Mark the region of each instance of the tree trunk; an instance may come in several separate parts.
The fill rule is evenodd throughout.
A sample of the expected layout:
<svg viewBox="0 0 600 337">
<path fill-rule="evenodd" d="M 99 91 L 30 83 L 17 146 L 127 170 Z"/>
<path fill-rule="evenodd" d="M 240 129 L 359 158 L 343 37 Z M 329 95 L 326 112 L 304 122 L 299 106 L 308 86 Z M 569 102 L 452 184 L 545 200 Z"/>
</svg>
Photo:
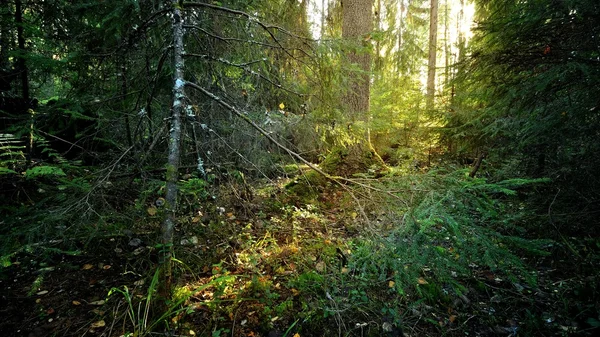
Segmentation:
<svg viewBox="0 0 600 337">
<path fill-rule="evenodd" d="M 162 249 L 160 271 L 160 287 L 159 292 L 162 300 L 165 301 L 171 297 L 172 279 L 172 273 L 171 262 L 173 247 L 173 236 L 176 219 L 177 198 L 178 190 L 177 185 L 181 146 L 181 117 L 184 110 L 185 97 L 184 62 L 184 46 L 183 39 L 184 35 L 183 24 L 183 13 L 179 6 L 178 0 L 172 0 L 173 10 L 172 26 L 173 38 L 174 65 L 175 71 L 174 75 L 173 98 L 171 113 L 169 144 L 168 145 L 168 160 L 166 174 L 165 216 L 162 228 Z"/>
<path fill-rule="evenodd" d="M 22 97 L 25 102 L 29 102 L 30 98 L 28 76 L 28 70 L 26 65 L 25 52 L 25 42 L 23 22 L 22 13 L 22 4 L 21 0 L 15 0 L 15 21 L 17 28 L 17 37 L 19 52 L 20 54 L 17 60 L 17 69 L 20 75 L 21 81 Z"/>
<path fill-rule="evenodd" d="M 326 0 L 321 0 L 321 16 L 320 21 L 321 25 L 320 30 L 320 39 L 324 39 L 325 34 L 326 14 Z"/>
<path fill-rule="evenodd" d="M 342 5 L 342 38 L 347 41 L 353 44 L 352 48 L 347 52 L 347 61 L 351 64 L 357 64 L 361 72 L 355 72 L 350 75 L 350 83 L 348 92 L 344 98 L 344 107 L 352 122 L 361 120 L 367 122 L 369 107 L 371 55 L 368 50 L 358 50 L 359 46 L 364 48 L 369 41 L 369 34 L 373 28 L 373 0 L 345 0 Z"/>
<path fill-rule="evenodd" d="M 399 13 L 398 26 L 398 39 L 397 58 L 396 63 L 397 61 L 397 71 L 401 76 L 402 68 L 402 56 L 403 38 L 404 30 L 403 32 L 404 18 L 404 8 L 405 10 L 404 0 L 398 0 L 398 9 Z"/>
<path fill-rule="evenodd" d="M 369 110 L 370 100 L 371 59 L 370 42 L 370 34 L 373 28 L 373 0 L 344 0 L 342 4 L 342 38 L 350 45 L 346 55 L 346 66 L 358 67 L 358 71 L 351 72 L 348 76 L 349 86 L 342 102 L 343 107 L 349 122 L 349 128 L 356 122 L 362 122 L 364 128 L 363 133 L 354 134 L 354 145 L 343 149 L 334 149 L 323 163 L 326 171 L 344 176 L 366 171 L 374 162 L 385 168 L 385 164 L 371 145 L 369 128 L 370 118 Z M 341 165 L 331 165 L 327 163 L 337 163 Z"/>
<path fill-rule="evenodd" d="M 381 46 L 380 39 L 377 39 L 375 43 L 375 74 L 380 75 L 382 67 L 383 62 L 383 58 L 381 56 Z M 382 0 L 377 0 L 376 22 L 377 26 L 376 28 L 378 32 L 382 31 L 381 10 L 382 4 Z"/>
<path fill-rule="evenodd" d="M 428 66 L 427 89 L 427 108 L 428 110 L 432 109 L 434 105 L 435 87 L 436 58 L 437 56 L 437 40 L 438 18 L 438 0 L 431 0 L 430 18 L 429 41 Z"/>
<path fill-rule="evenodd" d="M 449 7 L 448 0 L 445 1 L 444 24 L 444 57 L 445 61 L 444 70 L 444 92 L 448 88 L 450 79 L 450 55 L 449 32 Z"/>
</svg>

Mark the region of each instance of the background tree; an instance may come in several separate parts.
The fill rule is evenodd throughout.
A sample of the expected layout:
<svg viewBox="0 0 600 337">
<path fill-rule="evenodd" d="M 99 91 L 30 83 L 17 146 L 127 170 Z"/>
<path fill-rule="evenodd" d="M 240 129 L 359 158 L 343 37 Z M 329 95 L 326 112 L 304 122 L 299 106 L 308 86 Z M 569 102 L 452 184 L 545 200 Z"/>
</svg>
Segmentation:
<svg viewBox="0 0 600 337">
<path fill-rule="evenodd" d="M 435 81 L 437 58 L 437 46 L 438 24 L 438 11 L 439 7 L 438 0 L 431 0 L 430 11 L 429 34 L 428 61 L 427 84 L 427 110 L 431 109 L 433 106 L 436 88 L 435 85 Z"/>
</svg>

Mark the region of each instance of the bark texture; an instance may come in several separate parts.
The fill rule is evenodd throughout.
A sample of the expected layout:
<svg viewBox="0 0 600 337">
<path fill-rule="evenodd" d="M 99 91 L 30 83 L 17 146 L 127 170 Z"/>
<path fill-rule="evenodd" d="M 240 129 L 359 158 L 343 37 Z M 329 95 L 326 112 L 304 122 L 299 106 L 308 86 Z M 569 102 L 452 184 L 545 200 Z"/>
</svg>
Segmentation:
<svg viewBox="0 0 600 337">
<path fill-rule="evenodd" d="M 350 76 L 349 92 L 344 99 L 344 104 L 351 121 L 366 120 L 368 117 L 370 85 L 371 53 L 367 50 L 359 50 L 352 48 L 347 54 L 347 61 L 351 64 L 357 64 L 361 72 L 357 72 Z M 342 3 L 342 38 L 356 46 L 366 46 L 369 42 L 370 38 L 369 34 L 373 29 L 373 0 L 344 0 Z"/>
<path fill-rule="evenodd" d="M 429 41 L 428 64 L 427 91 L 427 109 L 432 109 L 434 104 L 435 88 L 436 61 L 437 57 L 437 43 L 438 21 L 438 0 L 431 0 L 430 18 Z"/>
<path fill-rule="evenodd" d="M 185 96 L 184 63 L 184 44 L 183 13 L 178 4 L 178 0 L 173 0 L 173 19 L 172 23 L 174 62 L 175 67 L 173 93 L 173 102 L 171 112 L 168 152 L 168 159 L 166 175 L 165 217 L 162 227 L 162 236 L 163 252 L 161 256 L 161 272 L 160 293 L 163 300 L 169 299 L 171 294 L 172 278 L 171 260 L 173 245 L 173 236 L 176 217 L 177 199 L 178 189 L 177 185 L 181 146 L 181 119 L 184 109 Z"/>
</svg>

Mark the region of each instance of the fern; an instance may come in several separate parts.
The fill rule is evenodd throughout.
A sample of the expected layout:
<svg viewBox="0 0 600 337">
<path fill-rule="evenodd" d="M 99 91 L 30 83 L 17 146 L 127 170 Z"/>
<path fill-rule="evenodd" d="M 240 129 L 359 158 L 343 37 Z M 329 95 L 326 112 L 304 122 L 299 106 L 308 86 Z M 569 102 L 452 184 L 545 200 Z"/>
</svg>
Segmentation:
<svg viewBox="0 0 600 337">
<path fill-rule="evenodd" d="M 47 166 L 43 165 L 45 166 L 37 166 L 27 170 L 25 173 L 25 175 L 27 179 L 31 179 L 48 176 L 66 176 L 66 175 L 63 170 L 59 167 L 51 166 Z"/>
<path fill-rule="evenodd" d="M 352 262 L 354 266 L 365 279 L 387 280 L 391 274 L 399 294 L 413 293 L 431 301 L 440 296 L 441 287 L 451 287 L 459 294 L 463 286 L 458 281 L 462 278 L 469 278 L 475 270 L 485 269 L 510 279 L 522 279 L 532 284 L 537 281 L 519 255 L 524 254 L 546 254 L 544 249 L 550 241 L 546 240 L 529 240 L 515 236 L 511 232 L 519 223 L 521 209 L 509 206 L 515 202 L 510 198 L 516 194 L 515 188 L 525 188 L 532 185 L 545 183 L 547 180 L 508 180 L 490 184 L 484 179 L 473 179 L 465 176 L 465 170 L 450 172 L 437 171 L 419 176 L 418 180 L 410 176 L 400 178 L 390 183 L 390 189 L 404 190 L 397 196 L 404 199 L 409 207 L 399 208 L 397 199 L 390 199 L 389 220 L 397 222 L 392 230 L 384 236 L 376 235 L 370 240 L 357 240 Z M 426 288 L 415 281 L 423 276 L 429 282 Z M 515 223 L 506 223 L 505 218 L 512 219 Z M 504 197 L 495 198 L 499 193 Z"/>
</svg>

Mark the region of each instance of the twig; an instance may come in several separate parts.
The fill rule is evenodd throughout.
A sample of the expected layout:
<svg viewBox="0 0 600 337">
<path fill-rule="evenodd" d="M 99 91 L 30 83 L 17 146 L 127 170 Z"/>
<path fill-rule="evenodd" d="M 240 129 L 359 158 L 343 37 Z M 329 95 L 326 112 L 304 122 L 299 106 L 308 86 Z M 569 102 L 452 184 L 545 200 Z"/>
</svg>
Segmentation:
<svg viewBox="0 0 600 337">
<path fill-rule="evenodd" d="M 572 246 L 562 234 L 558 228 L 558 227 L 554 222 L 552 216 L 552 208 L 561 190 L 559 188 L 552 201 L 548 208 L 548 213 L 549 221 L 551 224 L 555 229 L 562 240 L 572 253 L 580 259 L 582 258 L 581 256 Z"/>
<path fill-rule="evenodd" d="M 244 120 L 274 144 L 294 158 L 295 158 L 309 167 L 327 179 L 334 182 L 350 193 L 353 199 L 357 202 L 359 201 L 354 194 L 342 183 L 342 181 L 353 182 L 349 179 L 340 177 L 335 177 L 330 175 L 314 164 L 310 162 L 294 151 L 285 146 L 279 142 L 265 130 L 236 108 L 222 100 L 222 99 L 197 84 L 190 82 L 185 82 L 186 85 L 201 92 L 218 103 L 220 105 L 231 111 L 240 118 Z M 365 212 L 360 203 L 358 203 L 360 213 L 367 223 L 371 223 L 370 222 Z M 380 191 L 380 190 L 364 184 L 356 183 L 359 185 Z"/>
</svg>

